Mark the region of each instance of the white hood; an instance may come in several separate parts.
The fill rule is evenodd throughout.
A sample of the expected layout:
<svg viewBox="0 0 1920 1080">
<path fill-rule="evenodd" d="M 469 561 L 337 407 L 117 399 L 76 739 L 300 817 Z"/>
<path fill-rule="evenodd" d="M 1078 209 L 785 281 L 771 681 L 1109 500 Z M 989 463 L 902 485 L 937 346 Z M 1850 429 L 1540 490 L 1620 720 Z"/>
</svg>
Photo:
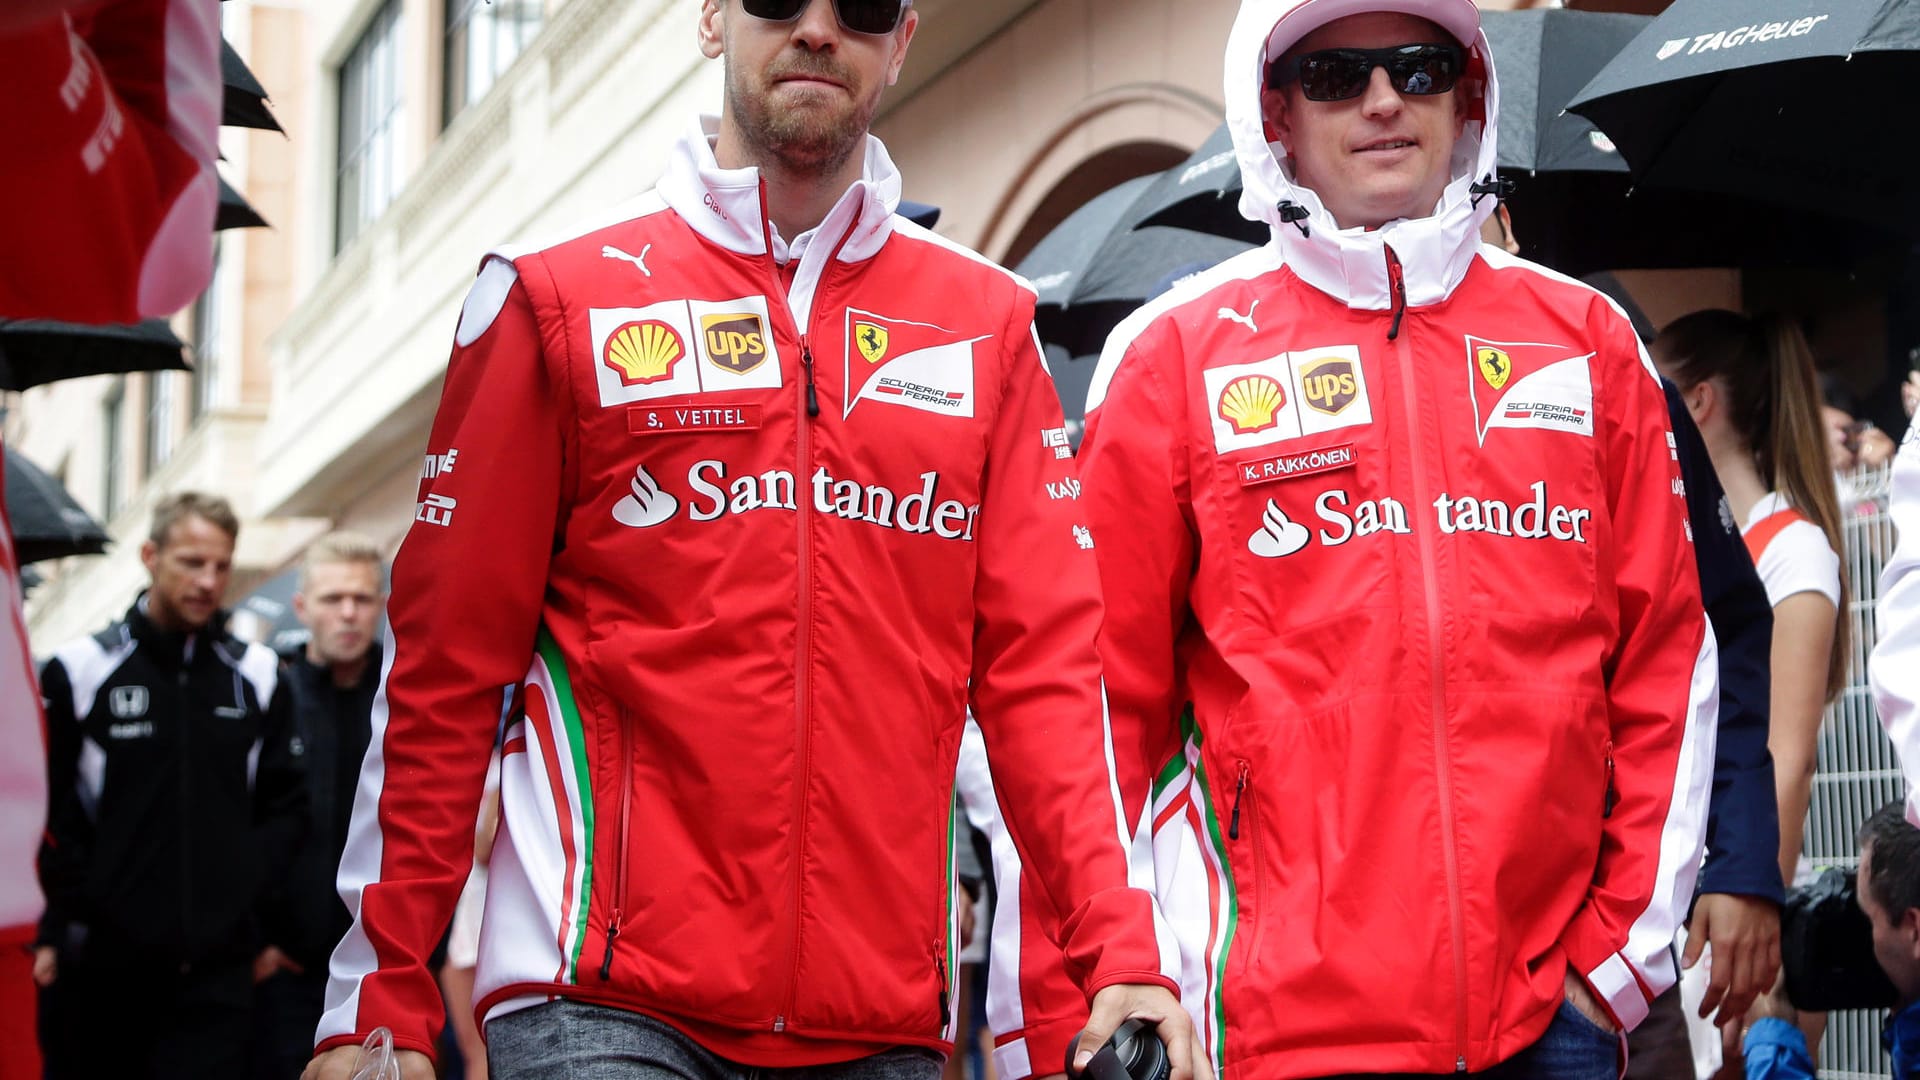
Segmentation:
<svg viewBox="0 0 1920 1080">
<path fill-rule="evenodd" d="M 1384 248 L 1390 246 L 1401 262 L 1408 305 L 1418 306 L 1443 300 L 1463 278 L 1479 246 L 1479 228 L 1498 204 L 1492 195 L 1475 200 L 1469 186 L 1495 174 L 1498 95 L 1491 51 L 1475 15 L 1461 13 L 1470 0 L 1244 0 L 1229 39 L 1225 60 L 1225 113 L 1244 182 L 1239 211 L 1248 219 L 1270 225 L 1284 262 L 1308 283 L 1358 309 L 1385 309 L 1392 305 Z M 1308 30 L 1345 15 L 1380 10 L 1404 11 L 1450 27 L 1473 26 L 1472 50 L 1483 62 L 1487 89 L 1479 110 L 1485 118 L 1470 117 L 1454 151 L 1451 178 L 1435 211 L 1425 218 L 1395 220 L 1376 230 L 1339 229 L 1315 192 L 1294 183 L 1282 144 L 1267 142 L 1259 94 L 1269 59 L 1269 39 L 1296 40 Z M 1277 206 L 1285 199 L 1307 210 L 1305 236 L 1296 224 L 1282 223 Z"/>
</svg>

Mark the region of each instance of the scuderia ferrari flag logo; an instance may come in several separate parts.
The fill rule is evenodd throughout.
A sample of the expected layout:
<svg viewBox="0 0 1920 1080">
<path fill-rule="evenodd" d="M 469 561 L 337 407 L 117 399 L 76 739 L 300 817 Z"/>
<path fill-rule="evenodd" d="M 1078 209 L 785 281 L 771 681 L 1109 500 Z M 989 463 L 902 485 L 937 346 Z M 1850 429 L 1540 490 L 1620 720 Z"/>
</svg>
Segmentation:
<svg viewBox="0 0 1920 1080">
<path fill-rule="evenodd" d="M 1476 419 L 1476 428 L 1481 444 L 1486 445 L 1494 428 L 1538 429 L 1591 437 L 1595 428 L 1590 362 L 1594 353 L 1579 353 L 1569 346 L 1547 343 L 1488 341 L 1467 334 L 1465 341 Z"/>
<path fill-rule="evenodd" d="M 895 318 L 849 308 L 846 317 L 845 373 L 847 390 L 844 416 L 850 416 L 863 401 L 898 405 L 939 415 L 972 418 L 975 414 L 974 344 L 989 335 L 969 335 L 934 324 Z"/>
</svg>

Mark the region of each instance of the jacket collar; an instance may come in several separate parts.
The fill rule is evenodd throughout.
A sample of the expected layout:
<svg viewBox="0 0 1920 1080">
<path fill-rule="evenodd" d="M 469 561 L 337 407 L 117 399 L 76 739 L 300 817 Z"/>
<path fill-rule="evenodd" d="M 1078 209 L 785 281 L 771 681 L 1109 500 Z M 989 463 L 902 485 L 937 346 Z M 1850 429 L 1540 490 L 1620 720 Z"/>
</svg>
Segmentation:
<svg viewBox="0 0 1920 1080">
<path fill-rule="evenodd" d="M 143 590 L 128 610 L 124 620 L 128 635 L 132 640 L 169 658 L 191 664 L 207 648 L 225 641 L 226 636 L 223 630 L 230 613 L 225 609 L 218 610 L 207 625 L 195 631 L 175 631 L 164 629 L 153 621 L 148 612 L 148 591 Z"/>
<path fill-rule="evenodd" d="M 1315 192 L 1294 183 L 1282 143 L 1268 143 L 1259 93 L 1268 59 L 1268 37 L 1279 20 L 1297 8 L 1323 0 L 1245 0 L 1231 34 L 1225 61 L 1226 118 L 1244 180 L 1239 212 L 1248 219 L 1268 224 L 1286 265 L 1310 285 L 1357 309 L 1386 309 L 1393 303 L 1386 253 L 1389 247 L 1400 262 L 1408 306 L 1420 306 L 1446 299 L 1465 276 L 1480 246 L 1479 227 L 1497 206 L 1493 197 L 1475 199 L 1470 189 L 1477 178 L 1494 176 L 1499 99 L 1491 52 L 1483 31 L 1473 47 L 1484 66 L 1487 91 L 1481 105 L 1482 117 L 1470 118 L 1454 152 L 1453 175 L 1432 215 L 1395 221 L 1375 230 L 1339 229 Z M 1306 210 L 1305 235 L 1297 225 L 1281 221 L 1278 206 L 1287 200 Z"/>
<path fill-rule="evenodd" d="M 714 158 L 713 147 L 719 131 L 719 118 L 705 114 L 696 120 L 675 146 L 657 191 L 675 212 L 705 238 L 731 251 L 756 257 L 767 254 L 771 237 L 773 258 L 782 265 L 817 236 L 848 237 L 838 252 L 841 262 L 860 262 L 877 254 L 892 231 L 892 216 L 900 199 L 901 177 L 880 139 L 867 135 L 863 174 L 840 199 L 819 226 L 789 241 L 764 217 L 758 168 L 722 169 Z"/>
</svg>

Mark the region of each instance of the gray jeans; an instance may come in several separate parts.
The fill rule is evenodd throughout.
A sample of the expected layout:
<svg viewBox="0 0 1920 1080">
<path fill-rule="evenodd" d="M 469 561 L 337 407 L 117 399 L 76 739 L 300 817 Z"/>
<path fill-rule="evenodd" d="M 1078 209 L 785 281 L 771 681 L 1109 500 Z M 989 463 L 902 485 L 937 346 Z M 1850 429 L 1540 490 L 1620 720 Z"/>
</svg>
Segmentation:
<svg viewBox="0 0 1920 1080">
<path fill-rule="evenodd" d="M 711 1053 L 670 1025 L 640 1014 L 564 999 L 509 1014 L 487 1024 L 488 1068 L 493 1080 L 742 1080 L 799 1080 L 938 1080 L 945 1062 L 934 1050 L 918 1047 L 895 1047 L 858 1060 L 834 1065 L 779 1069 L 745 1066 Z"/>
</svg>

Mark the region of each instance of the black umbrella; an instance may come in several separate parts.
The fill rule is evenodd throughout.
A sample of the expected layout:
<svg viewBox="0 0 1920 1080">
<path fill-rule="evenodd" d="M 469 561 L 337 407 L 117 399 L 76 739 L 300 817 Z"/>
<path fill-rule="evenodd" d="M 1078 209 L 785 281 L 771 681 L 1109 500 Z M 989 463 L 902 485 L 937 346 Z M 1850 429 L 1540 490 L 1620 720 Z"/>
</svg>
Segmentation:
<svg viewBox="0 0 1920 1080">
<path fill-rule="evenodd" d="M 1162 226 L 1189 229 L 1239 239 L 1253 245 L 1265 242 L 1269 227 L 1243 218 L 1236 209 L 1243 185 L 1229 130 L 1223 123 L 1195 152 L 1179 165 L 1167 170 L 1140 198 L 1133 210 L 1138 227 Z"/>
<path fill-rule="evenodd" d="M 90 375 L 139 371 L 187 370 L 183 344 L 164 320 L 154 319 L 131 325 L 84 325 L 42 320 L 0 319 L 0 390 L 18 391 L 56 380 Z"/>
<path fill-rule="evenodd" d="M 231 45 L 223 39 L 221 61 L 223 88 L 222 125 L 273 131 L 284 131 L 266 107 L 266 91 Z"/>
<path fill-rule="evenodd" d="M 1920 142 L 1911 137 L 1913 88 L 1920 79 L 1920 5 L 1908 0 L 1768 0 L 1676 0 L 1577 94 L 1568 108 L 1593 120 L 1616 143 L 1641 187 L 1669 187 L 1732 193 L 1774 205 L 1779 218 L 1761 227 L 1795 228 L 1802 212 L 1825 210 L 1920 234 Z"/>
<path fill-rule="evenodd" d="M 1525 256 L 1576 276 L 1614 268 L 1678 268 L 1708 266 L 1823 265 L 1851 269 L 1898 252 L 1897 239 L 1820 212 L 1788 223 L 1776 205 L 1739 196 L 1637 186 L 1614 142 L 1583 116 L 1564 111 L 1564 104 L 1653 21 L 1646 16 L 1558 9 L 1486 12 L 1481 18 L 1501 76 L 1501 104 L 1498 162 L 1503 176 L 1516 181 L 1508 203 Z"/>
<path fill-rule="evenodd" d="M 71 495 L 49 475 L 16 452 L 4 452 L 5 507 L 20 565 L 74 555 L 103 553 L 109 540 L 102 526 L 76 504 Z"/>
<path fill-rule="evenodd" d="M 1075 210 L 1044 236 L 1014 269 L 1038 289 L 1038 303 L 1043 306 L 1064 307 L 1094 255 L 1107 238 L 1120 224 L 1128 208 L 1153 181 L 1152 175 L 1127 180 L 1097 195 Z"/>
<path fill-rule="evenodd" d="M 214 227 L 216 231 L 234 228 L 268 227 L 268 223 L 248 201 L 222 177 L 219 181 L 219 199 Z"/>
<path fill-rule="evenodd" d="M 296 566 L 268 579 L 233 606 L 228 628 L 242 638 L 265 644 L 279 654 L 303 645 L 311 636 L 294 611 L 292 598 L 299 587 L 300 569 Z"/>
<path fill-rule="evenodd" d="M 1502 172 L 1570 171 L 1624 173 L 1628 170 L 1614 145 L 1583 117 L 1564 113 L 1565 102 L 1652 21 L 1641 15 L 1560 9 L 1484 12 L 1481 20 L 1499 75 L 1501 97 L 1498 164 Z"/>
</svg>

